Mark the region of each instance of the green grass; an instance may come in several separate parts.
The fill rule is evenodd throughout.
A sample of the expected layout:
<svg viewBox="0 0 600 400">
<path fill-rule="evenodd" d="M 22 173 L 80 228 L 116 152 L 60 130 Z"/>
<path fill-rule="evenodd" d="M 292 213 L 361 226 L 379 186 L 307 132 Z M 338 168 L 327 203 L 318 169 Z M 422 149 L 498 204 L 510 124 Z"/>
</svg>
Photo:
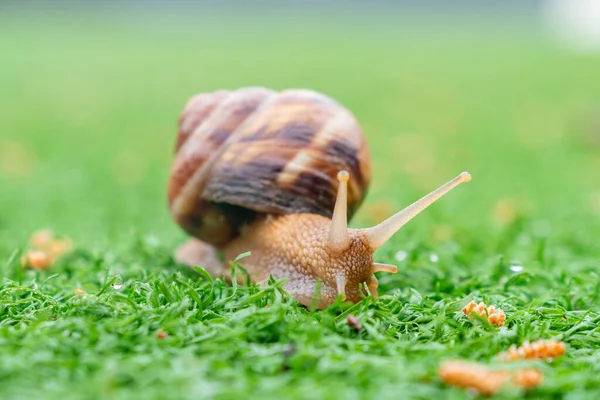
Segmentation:
<svg viewBox="0 0 600 400">
<path fill-rule="evenodd" d="M 506 389 L 500 398 L 596 399 L 600 394 L 597 383 L 600 370 L 600 244 L 600 148 L 588 139 L 600 133 L 590 129 L 589 119 L 600 114 L 600 56 L 564 54 L 529 30 L 491 24 L 490 29 L 432 27 L 388 21 L 361 25 L 341 16 L 335 24 L 267 19 L 222 24 L 204 19 L 129 21 L 99 15 L 68 19 L 59 15 L 40 17 L 9 13 L 0 18 L 0 316 L 0 398 L 284 398 L 464 399 L 472 394 L 442 385 L 436 374 L 440 362 L 454 357 L 493 364 L 495 355 L 512 345 L 547 337 L 566 341 L 567 355 L 552 362 L 529 363 L 545 371 L 545 384 L 530 393 Z M 377 260 L 399 265 L 398 275 L 381 275 L 380 300 L 367 299 L 355 306 L 339 304 L 319 313 L 298 306 L 274 283 L 266 288 L 231 286 L 175 264 L 171 253 L 186 237 L 168 218 L 165 193 L 178 115 L 186 99 L 197 92 L 252 85 L 314 88 L 339 100 L 355 113 L 366 132 L 372 152 L 374 176 L 371 190 L 353 225 L 368 226 L 466 169 L 474 178 L 413 221 L 376 254 Z M 46 272 L 22 271 L 18 262 L 32 232 L 45 226 L 72 238 L 77 249 Z M 507 311 L 507 325 L 500 329 L 464 318 L 459 309 L 471 299 L 495 304 Z M 348 312 L 358 317 L 364 328 L 359 334 L 345 323 Z M 403 261 L 393 259 L 398 250 L 406 252 Z M 522 272 L 512 272 L 510 265 L 523 265 Z M 85 289 L 88 295 L 74 295 L 75 288 Z M 167 332 L 165 340 L 155 337 L 160 330 Z"/>
</svg>

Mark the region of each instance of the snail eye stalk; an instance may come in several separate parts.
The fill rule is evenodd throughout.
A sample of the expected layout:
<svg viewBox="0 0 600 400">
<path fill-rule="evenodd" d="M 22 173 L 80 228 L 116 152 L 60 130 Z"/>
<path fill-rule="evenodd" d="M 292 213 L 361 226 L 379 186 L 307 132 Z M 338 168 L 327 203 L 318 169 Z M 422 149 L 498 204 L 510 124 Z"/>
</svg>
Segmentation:
<svg viewBox="0 0 600 400">
<path fill-rule="evenodd" d="M 337 176 L 339 184 L 336 201 L 333 213 L 331 225 L 329 232 L 329 244 L 332 249 L 339 251 L 346 249 L 350 243 L 347 224 L 347 184 L 350 177 L 348 171 L 340 171 Z"/>
<path fill-rule="evenodd" d="M 380 247 L 396 233 L 399 229 L 429 206 L 456 187 L 460 184 L 471 180 L 470 173 L 464 172 L 425 196 L 376 226 L 365 229 L 367 239 L 370 245 L 375 249 Z"/>
</svg>

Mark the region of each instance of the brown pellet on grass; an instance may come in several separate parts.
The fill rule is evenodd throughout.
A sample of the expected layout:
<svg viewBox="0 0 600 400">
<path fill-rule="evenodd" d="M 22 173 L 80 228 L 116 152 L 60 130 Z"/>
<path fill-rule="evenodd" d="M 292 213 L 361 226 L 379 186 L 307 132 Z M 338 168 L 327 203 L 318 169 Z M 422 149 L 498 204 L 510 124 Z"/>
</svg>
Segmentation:
<svg viewBox="0 0 600 400">
<path fill-rule="evenodd" d="M 53 232 L 48 229 L 42 229 L 33 233 L 29 240 L 29 246 L 32 248 L 26 252 L 21 258 L 21 267 L 39 270 L 43 270 L 52 266 L 58 258 L 72 251 L 73 247 L 72 241 L 67 238 L 55 238 Z"/>
<path fill-rule="evenodd" d="M 157 332 L 156 331 L 155 337 L 160 340 L 166 339 L 167 337 L 167 333 L 165 331 L 161 330 Z"/>
<path fill-rule="evenodd" d="M 347 325 L 353 329 L 357 332 L 359 332 L 363 329 L 361 324 L 358 318 L 355 316 L 351 314 L 347 316 Z"/>
<path fill-rule="evenodd" d="M 28 250 L 21 258 L 21 266 L 36 270 L 42 270 L 46 269 L 52 265 L 53 261 L 50 255 L 44 251 L 38 250 Z"/>
</svg>

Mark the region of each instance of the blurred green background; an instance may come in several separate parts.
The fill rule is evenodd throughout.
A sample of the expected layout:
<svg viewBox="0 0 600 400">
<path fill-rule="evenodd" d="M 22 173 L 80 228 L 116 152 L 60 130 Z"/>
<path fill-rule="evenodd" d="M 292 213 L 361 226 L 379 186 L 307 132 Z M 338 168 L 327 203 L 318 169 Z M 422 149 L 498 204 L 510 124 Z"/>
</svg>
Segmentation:
<svg viewBox="0 0 600 400">
<path fill-rule="evenodd" d="M 21 245 L 33 230 L 46 226 L 68 235 L 81 245 L 113 244 L 132 233 L 152 234 L 168 245 L 175 245 L 185 237 L 168 217 L 165 192 L 178 116 L 187 99 L 198 92 L 257 85 L 278 89 L 304 87 L 318 90 L 340 101 L 354 113 L 364 128 L 372 153 L 374 177 L 369 196 L 353 223 L 356 227 L 374 223 L 462 171 L 469 170 L 474 179 L 422 215 L 398 235 L 397 244 L 419 231 L 423 241 L 451 235 L 454 229 L 473 232 L 484 243 L 487 234 L 525 214 L 535 220 L 544 232 L 574 234 L 583 229 L 582 240 L 592 234 L 586 224 L 597 224 L 600 208 L 600 55 L 567 51 L 545 34 L 536 9 L 470 10 L 446 7 L 443 12 L 356 3 L 324 7 L 194 7 L 145 6 L 143 1 L 121 9 L 117 3 L 55 6 L 44 2 L 28 7 L 19 2 L 5 7 L 0 15 L 0 236 L 6 249 Z"/>
</svg>

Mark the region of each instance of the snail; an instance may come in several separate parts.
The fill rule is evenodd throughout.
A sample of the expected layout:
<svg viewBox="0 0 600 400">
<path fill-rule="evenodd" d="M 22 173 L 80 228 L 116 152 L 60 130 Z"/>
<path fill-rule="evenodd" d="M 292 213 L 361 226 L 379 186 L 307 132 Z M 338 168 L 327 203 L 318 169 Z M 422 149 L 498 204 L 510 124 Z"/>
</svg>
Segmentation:
<svg viewBox="0 0 600 400">
<path fill-rule="evenodd" d="M 318 92 L 302 89 L 276 91 L 258 87 L 198 94 L 189 100 L 179 118 L 179 131 L 168 186 L 169 210 L 174 221 L 193 238 L 178 248 L 174 257 L 180 263 L 205 268 L 211 275 L 231 277 L 223 261 L 230 260 L 243 253 L 250 252 L 249 256 L 238 261 L 256 284 L 265 283 L 270 277 L 287 280 L 284 288 L 300 304 L 324 308 L 336 301 L 340 294 L 345 301 L 356 303 L 368 295 L 378 298 L 376 272 L 397 272 L 397 267 L 374 262 L 374 252 L 408 221 L 459 184 L 470 180 L 470 175 L 465 172 L 376 226 L 364 229 L 350 229 L 347 224 L 364 199 L 371 177 L 369 150 L 361 128 L 351 112 L 334 100 Z"/>
</svg>

